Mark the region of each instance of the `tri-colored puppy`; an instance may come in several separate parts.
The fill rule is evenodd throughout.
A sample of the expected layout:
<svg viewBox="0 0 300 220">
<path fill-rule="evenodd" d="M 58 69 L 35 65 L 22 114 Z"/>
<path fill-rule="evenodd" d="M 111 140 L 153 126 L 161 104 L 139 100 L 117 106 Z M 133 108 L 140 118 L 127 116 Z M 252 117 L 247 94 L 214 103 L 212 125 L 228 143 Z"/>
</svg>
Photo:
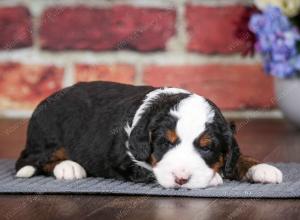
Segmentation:
<svg viewBox="0 0 300 220">
<path fill-rule="evenodd" d="M 273 166 L 261 163 L 252 158 L 241 155 L 237 142 L 234 137 L 234 127 L 225 120 L 217 106 L 207 99 L 203 97 L 185 90 L 176 88 L 156 88 L 149 86 L 134 86 L 108 82 L 90 82 L 80 83 L 55 93 L 40 103 L 32 115 L 28 128 L 26 147 L 16 164 L 16 176 L 28 178 L 34 175 L 53 175 L 58 179 L 70 180 L 84 178 L 88 176 L 113 178 L 141 182 L 156 181 L 164 187 L 175 187 L 200 188 L 222 184 L 224 178 L 265 183 L 282 183 L 282 172 Z"/>
</svg>

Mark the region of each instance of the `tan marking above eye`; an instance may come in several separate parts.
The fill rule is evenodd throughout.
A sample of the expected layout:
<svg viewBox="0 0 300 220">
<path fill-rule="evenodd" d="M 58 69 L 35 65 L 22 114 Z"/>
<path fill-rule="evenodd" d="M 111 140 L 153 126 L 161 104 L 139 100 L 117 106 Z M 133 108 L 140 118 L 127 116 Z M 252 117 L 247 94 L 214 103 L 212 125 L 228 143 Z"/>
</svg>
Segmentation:
<svg viewBox="0 0 300 220">
<path fill-rule="evenodd" d="M 178 140 L 178 137 L 175 131 L 176 130 L 167 130 L 166 135 L 166 137 L 168 140 L 169 141 L 173 144 Z"/>
<path fill-rule="evenodd" d="M 202 135 L 199 140 L 200 147 L 208 147 L 212 142 L 211 137 L 207 134 L 206 133 Z"/>
</svg>

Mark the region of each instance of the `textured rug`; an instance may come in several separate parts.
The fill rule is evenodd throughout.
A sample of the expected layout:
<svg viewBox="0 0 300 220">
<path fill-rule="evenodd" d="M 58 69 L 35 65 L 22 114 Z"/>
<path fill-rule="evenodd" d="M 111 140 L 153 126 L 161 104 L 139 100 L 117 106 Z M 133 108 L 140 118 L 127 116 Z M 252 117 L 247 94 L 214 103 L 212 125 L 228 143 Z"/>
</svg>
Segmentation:
<svg viewBox="0 0 300 220">
<path fill-rule="evenodd" d="M 4 194 L 90 194 L 129 195 L 164 196 L 193 197 L 245 198 L 300 198 L 300 164 L 292 163 L 281 163 L 273 164 L 283 172 L 283 184 L 259 184 L 243 183 L 235 181 L 229 181 L 225 180 L 224 184 L 220 186 L 203 189 L 195 189 L 191 190 L 187 189 L 165 189 L 156 184 L 138 184 L 130 182 L 118 181 L 112 179 L 96 178 L 89 178 L 73 181 L 64 181 L 56 180 L 52 177 L 37 176 L 29 179 L 15 178 L 14 161 L 10 160 L 0 160 L 0 193 Z"/>
</svg>

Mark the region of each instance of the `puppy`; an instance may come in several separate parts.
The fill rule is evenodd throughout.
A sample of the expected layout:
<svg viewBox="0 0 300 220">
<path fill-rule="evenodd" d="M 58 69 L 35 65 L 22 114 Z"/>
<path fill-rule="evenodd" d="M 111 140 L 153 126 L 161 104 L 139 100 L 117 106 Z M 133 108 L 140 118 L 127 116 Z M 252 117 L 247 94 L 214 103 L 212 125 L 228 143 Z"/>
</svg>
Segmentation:
<svg viewBox="0 0 300 220">
<path fill-rule="evenodd" d="M 30 120 L 28 128 L 26 146 L 16 164 L 16 177 L 28 178 L 35 175 L 53 175 L 58 179 L 71 180 L 84 178 L 88 176 L 110 178 L 140 182 L 148 182 L 157 181 L 162 187 L 173 188 L 181 187 L 188 188 L 202 188 L 222 184 L 224 178 L 242 181 L 247 181 L 263 183 L 282 183 L 282 172 L 269 164 L 260 163 L 256 160 L 241 154 L 236 140 L 234 136 L 234 126 L 226 121 L 217 106 L 207 99 L 201 96 L 179 88 L 156 88 L 149 86 L 136 86 L 107 82 L 83 82 L 67 88 L 52 95 L 41 102 L 35 110 Z"/>
</svg>

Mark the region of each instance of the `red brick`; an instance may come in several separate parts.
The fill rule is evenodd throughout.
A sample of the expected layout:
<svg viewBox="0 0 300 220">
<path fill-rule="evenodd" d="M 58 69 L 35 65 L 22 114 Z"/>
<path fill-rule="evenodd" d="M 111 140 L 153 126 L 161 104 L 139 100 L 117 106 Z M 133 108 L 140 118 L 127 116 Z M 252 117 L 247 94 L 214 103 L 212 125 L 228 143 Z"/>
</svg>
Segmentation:
<svg viewBox="0 0 300 220">
<path fill-rule="evenodd" d="M 144 83 L 156 86 L 170 86 L 184 88 L 206 97 L 210 99 L 223 109 L 265 108 L 270 108 L 274 107 L 273 88 L 272 78 L 265 75 L 260 65 L 230 65 L 210 64 L 212 65 L 194 66 L 147 66 L 144 72 Z"/>
<path fill-rule="evenodd" d="M 63 70 L 64 69 L 52 66 L 36 65 L 24 65 L 17 63 L 7 63 L 5 64 L 0 64 L 0 109 L 32 109 L 43 99 L 54 92 L 62 88 Z"/>
<path fill-rule="evenodd" d="M 192 51 L 209 54 L 219 53 L 223 54 L 227 54 L 239 52 L 243 52 L 250 49 L 252 36 L 247 29 L 243 30 L 239 27 L 240 19 L 249 13 L 249 8 L 239 5 L 217 7 L 188 5 L 186 9 L 187 27 L 190 38 L 188 45 L 188 49 Z M 243 31 L 243 33 L 238 33 L 239 31 Z"/>
<path fill-rule="evenodd" d="M 10 49 L 24 47 L 32 45 L 32 28 L 31 17 L 29 12 L 26 8 L 22 7 L 6 7 L 4 8 L 0 8 L 0 49 Z"/>
<path fill-rule="evenodd" d="M 93 65 L 80 64 L 76 65 L 76 81 L 95 81 L 99 80 L 106 81 L 111 81 L 129 84 L 133 84 L 134 77 L 135 73 L 134 67 L 130 65 L 123 64 L 109 65 Z"/>
<path fill-rule="evenodd" d="M 175 22 L 176 12 L 173 10 L 169 10 L 149 8 L 139 8 L 128 6 L 117 6 L 110 8 L 90 8 L 79 6 L 77 7 L 49 8 L 42 14 L 42 24 L 40 28 L 41 45 L 44 49 L 55 50 L 71 49 L 82 50 L 82 49 L 99 51 L 104 50 L 132 49 L 140 51 L 146 51 L 163 50 L 167 41 L 175 32 Z"/>
</svg>

